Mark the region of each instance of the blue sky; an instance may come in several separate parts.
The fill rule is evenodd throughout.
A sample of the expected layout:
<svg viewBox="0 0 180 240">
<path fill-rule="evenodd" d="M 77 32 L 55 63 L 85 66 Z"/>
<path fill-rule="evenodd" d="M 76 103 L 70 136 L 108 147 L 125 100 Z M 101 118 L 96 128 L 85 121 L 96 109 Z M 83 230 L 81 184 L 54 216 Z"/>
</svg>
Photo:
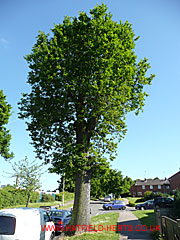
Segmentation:
<svg viewBox="0 0 180 240">
<path fill-rule="evenodd" d="M 118 156 L 111 166 L 121 171 L 124 176 L 128 176 L 134 179 L 141 178 L 168 177 L 180 170 L 180 163 L 180 85 L 180 7 L 180 0 L 112 0 L 103 2 L 108 6 L 108 10 L 113 14 L 113 20 L 117 21 L 122 20 L 123 22 L 127 20 L 132 23 L 135 34 L 140 36 L 136 46 L 136 53 L 139 59 L 144 57 L 148 58 L 151 65 L 151 69 L 148 74 L 153 73 L 157 75 L 153 81 L 152 86 L 147 87 L 146 90 L 150 96 L 147 98 L 144 112 L 137 116 L 131 113 L 127 116 L 127 125 L 128 131 L 125 139 L 120 142 L 118 148 Z M 23 57 L 30 52 L 35 42 L 39 30 L 48 33 L 55 23 L 59 23 L 63 21 L 64 16 L 77 16 L 79 11 L 84 11 L 89 12 L 97 3 L 101 4 L 102 1 L 86 0 L 68 0 L 64 1 L 60 0 L 33 0 L 29 1 L 19 0 L 0 0 L 0 87 L 7 96 L 7 100 L 12 106 L 13 113 L 10 119 L 8 126 L 12 135 L 11 148 L 15 155 L 14 161 L 23 159 L 26 155 L 30 160 L 34 159 L 33 147 L 30 144 L 30 139 L 23 120 L 18 120 L 18 108 L 17 104 L 21 97 L 21 93 L 29 91 L 29 87 L 26 82 L 27 78 L 28 68 L 27 64 Z M 42 188 L 53 190 L 58 186 L 57 182 L 58 176 L 54 174 L 45 174 L 42 178 Z M 0 174 L 0 184 L 12 183 L 13 179 L 4 177 L 4 172 L 11 172 L 10 164 L 6 162 L 3 158 L 0 158 L 1 163 Z"/>
</svg>

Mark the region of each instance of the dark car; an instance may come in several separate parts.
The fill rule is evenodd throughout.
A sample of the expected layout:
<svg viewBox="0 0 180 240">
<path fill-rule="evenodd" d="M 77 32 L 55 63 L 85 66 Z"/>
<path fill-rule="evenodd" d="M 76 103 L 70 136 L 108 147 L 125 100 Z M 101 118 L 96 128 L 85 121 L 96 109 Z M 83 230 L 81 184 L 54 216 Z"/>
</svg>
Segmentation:
<svg viewBox="0 0 180 240">
<path fill-rule="evenodd" d="M 144 203 L 138 204 L 134 207 L 138 210 L 153 209 L 154 209 L 154 200 L 150 200 L 146 201 Z"/>
<path fill-rule="evenodd" d="M 103 208 L 106 210 L 117 209 L 121 210 L 125 210 L 126 208 L 126 206 L 124 202 L 119 200 L 115 200 L 111 202 L 103 205 Z"/>
<path fill-rule="evenodd" d="M 174 204 L 174 199 L 169 197 L 157 197 L 156 199 L 155 197 L 154 203 L 155 207 L 166 208 L 173 208 Z"/>
<path fill-rule="evenodd" d="M 68 210 L 62 210 L 54 209 L 56 210 L 51 210 L 49 213 L 50 216 L 52 221 L 54 222 L 56 229 L 56 233 L 58 232 L 62 232 L 64 228 L 70 221 L 72 216 L 72 212 Z"/>
</svg>

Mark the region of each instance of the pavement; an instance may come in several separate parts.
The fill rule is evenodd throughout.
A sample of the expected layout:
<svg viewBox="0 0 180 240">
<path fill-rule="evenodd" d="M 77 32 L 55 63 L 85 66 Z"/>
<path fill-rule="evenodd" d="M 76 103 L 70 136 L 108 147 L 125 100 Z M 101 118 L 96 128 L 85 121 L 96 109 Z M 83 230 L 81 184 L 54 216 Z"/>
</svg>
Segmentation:
<svg viewBox="0 0 180 240">
<path fill-rule="evenodd" d="M 142 226 L 142 225 L 138 219 L 133 213 L 133 209 L 132 211 L 129 207 L 128 210 L 120 212 L 120 216 L 117 223 L 118 233 L 120 233 L 120 240 L 126 240 L 124 239 L 133 240 L 151 240 L 150 234 L 149 230 L 146 230 L 146 226 Z"/>
</svg>

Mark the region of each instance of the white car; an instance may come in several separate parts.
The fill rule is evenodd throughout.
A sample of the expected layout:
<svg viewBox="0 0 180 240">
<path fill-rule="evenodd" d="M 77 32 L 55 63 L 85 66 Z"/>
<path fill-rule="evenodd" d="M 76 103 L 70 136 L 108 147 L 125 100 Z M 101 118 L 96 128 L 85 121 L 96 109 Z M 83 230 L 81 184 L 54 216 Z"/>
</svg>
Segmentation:
<svg viewBox="0 0 180 240">
<path fill-rule="evenodd" d="M 111 196 L 108 196 L 104 197 L 104 202 L 110 202 L 112 198 Z"/>
<path fill-rule="evenodd" d="M 55 226 L 53 222 L 51 220 L 48 214 L 45 210 L 37 208 L 13 208 L 11 209 L 4 209 L 0 210 L 0 240 L 50 240 L 53 238 L 54 234 Z"/>
</svg>

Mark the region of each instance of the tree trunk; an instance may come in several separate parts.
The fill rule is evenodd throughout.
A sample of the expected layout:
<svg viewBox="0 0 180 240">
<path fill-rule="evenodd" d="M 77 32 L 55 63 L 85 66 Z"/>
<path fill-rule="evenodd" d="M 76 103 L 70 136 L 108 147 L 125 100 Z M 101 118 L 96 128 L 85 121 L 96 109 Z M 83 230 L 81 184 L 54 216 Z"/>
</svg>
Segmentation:
<svg viewBox="0 0 180 240">
<path fill-rule="evenodd" d="M 28 193 L 27 204 L 26 202 L 26 206 L 27 208 L 30 200 L 30 193 Z"/>
<path fill-rule="evenodd" d="M 90 184 L 91 176 L 90 171 L 78 171 L 76 175 L 75 182 L 75 196 L 73 210 L 72 218 L 70 224 L 71 227 L 80 225 L 79 230 L 76 226 L 76 232 L 79 232 L 88 231 L 88 228 L 90 224 L 90 209 L 89 205 L 90 201 Z M 83 225 L 87 226 L 87 228 L 85 227 L 82 228 Z"/>
</svg>

